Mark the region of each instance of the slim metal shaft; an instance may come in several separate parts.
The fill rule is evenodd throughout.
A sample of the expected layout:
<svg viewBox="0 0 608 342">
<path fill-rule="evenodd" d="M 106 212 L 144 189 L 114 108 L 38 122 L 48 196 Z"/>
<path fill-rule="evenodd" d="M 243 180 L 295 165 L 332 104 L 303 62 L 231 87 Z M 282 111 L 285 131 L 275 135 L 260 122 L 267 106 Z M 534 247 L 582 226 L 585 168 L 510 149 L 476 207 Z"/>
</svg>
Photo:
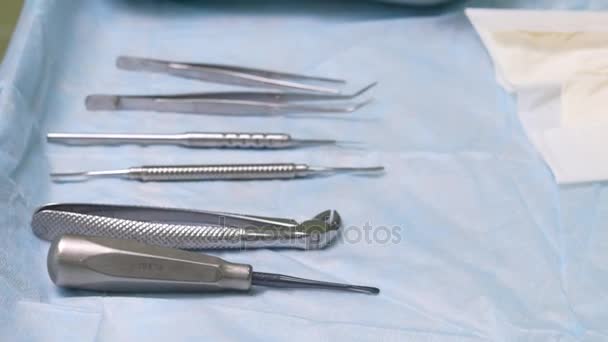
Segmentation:
<svg viewBox="0 0 608 342">
<path fill-rule="evenodd" d="M 312 174 L 322 175 L 325 174 L 350 173 L 376 173 L 384 171 L 384 167 L 380 166 L 374 166 L 372 167 L 308 167 L 308 171 Z"/>
<path fill-rule="evenodd" d="M 256 285 L 272 287 L 293 288 L 312 288 L 334 290 L 350 291 L 371 294 L 377 294 L 381 291 L 375 287 L 363 286 L 347 284 L 328 282 L 300 278 L 279 274 L 256 272 L 252 272 L 252 285 Z"/>
<path fill-rule="evenodd" d="M 380 166 L 368 167 L 312 167 L 306 164 L 281 163 L 273 164 L 246 164 L 190 165 L 144 166 L 120 170 L 93 171 L 58 173 L 52 173 L 51 176 L 56 182 L 83 181 L 89 178 L 102 177 L 119 177 L 142 181 L 192 181 L 215 180 L 251 180 L 274 179 L 289 179 L 313 176 L 322 176 L 343 173 L 370 173 L 374 174 L 382 172 L 384 168 Z"/>
<path fill-rule="evenodd" d="M 176 145 L 197 148 L 227 148 L 276 149 L 311 146 L 330 145 L 336 145 L 336 140 L 318 139 L 294 139 L 289 134 L 277 133 L 243 133 L 221 132 L 188 132 L 173 134 L 145 134 L 101 133 L 49 133 L 46 138 L 50 142 L 71 145 L 119 145 L 126 144 L 149 145 Z"/>
</svg>

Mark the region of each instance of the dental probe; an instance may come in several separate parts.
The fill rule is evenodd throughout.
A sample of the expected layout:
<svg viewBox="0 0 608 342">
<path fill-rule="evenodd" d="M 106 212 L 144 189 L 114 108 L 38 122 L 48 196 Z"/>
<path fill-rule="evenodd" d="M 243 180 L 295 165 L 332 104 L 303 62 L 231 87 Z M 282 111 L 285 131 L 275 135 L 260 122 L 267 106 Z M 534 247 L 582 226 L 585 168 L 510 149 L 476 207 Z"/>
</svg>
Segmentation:
<svg viewBox="0 0 608 342">
<path fill-rule="evenodd" d="M 187 132 L 175 134 L 152 134 L 100 133 L 48 133 L 47 140 L 52 143 L 58 143 L 68 145 L 119 145 L 130 144 L 145 145 L 175 145 L 196 148 L 218 148 L 241 149 L 281 149 L 328 145 L 335 145 L 339 144 L 336 140 L 320 139 L 297 139 L 288 134 L 278 133 L 198 132 Z"/>
<path fill-rule="evenodd" d="M 346 173 L 378 173 L 384 170 L 383 166 L 365 167 L 314 167 L 306 164 L 284 163 L 277 163 L 273 164 L 231 164 L 209 165 L 179 165 L 157 166 L 144 166 L 113 170 L 52 173 L 51 176 L 55 182 L 72 182 L 83 181 L 93 178 L 109 177 L 143 181 L 197 181 L 220 180 L 251 180 L 290 179 Z"/>
</svg>

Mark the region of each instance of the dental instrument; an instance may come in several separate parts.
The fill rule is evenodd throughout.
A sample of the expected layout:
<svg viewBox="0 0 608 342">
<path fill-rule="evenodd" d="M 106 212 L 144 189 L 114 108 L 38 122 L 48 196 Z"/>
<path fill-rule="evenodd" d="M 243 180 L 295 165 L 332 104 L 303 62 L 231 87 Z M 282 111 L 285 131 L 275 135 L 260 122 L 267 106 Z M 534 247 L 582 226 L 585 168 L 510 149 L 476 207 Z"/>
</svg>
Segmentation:
<svg viewBox="0 0 608 342">
<path fill-rule="evenodd" d="M 195 181 L 218 180 L 255 180 L 292 179 L 346 173 L 378 173 L 384 171 L 384 167 L 380 166 L 366 167 L 316 167 L 305 164 L 285 163 L 270 163 L 266 164 L 233 164 L 201 165 L 178 165 L 156 166 L 144 166 L 113 170 L 73 172 L 51 173 L 51 178 L 58 182 L 72 182 L 85 181 L 92 178 L 101 178 L 105 177 L 120 178 L 145 182 L 150 181 Z"/>
<path fill-rule="evenodd" d="M 247 291 L 254 285 L 285 288 L 307 288 L 348 291 L 369 294 L 378 294 L 380 290 L 374 287 L 345 284 L 305 279 L 279 274 L 254 272 L 251 265 L 234 263 L 209 255 L 149 245 L 133 241 L 94 237 L 85 237 L 74 235 L 66 235 L 54 241 L 49 250 L 47 261 L 48 273 L 54 284 L 61 287 L 99 291 L 132 292 L 199 292 L 232 290 Z"/>
<path fill-rule="evenodd" d="M 348 102 L 374 87 L 378 83 L 372 83 L 352 94 L 334 95 L 302 93 L 262 92 L 223 92 L 168 95 L 114 95 L 96 94 L 87 96 L 85 103 L 87 109 L 93 111 L 109 111 L 124 110 L 145 111 L 234 116 L 254 116 L 258 115 L 267 116 L 313 113 L 351 113 L 370 103 L 371 99 L 360 102 Z M 326 102 L 328 101 L 342 101 L 343 103 Z M 325 101 L 310 104 L 310 101 Z"/>
<path fill-rule="evenodd" d="M 167 74 L 179 77 L 217 83 L 248 87 L 273 88 L 311 92 L 338 94 L 338 89 L 328 87 L 328 85 L 340 85 L 346 83 L 344 80 L 302 75 L 297 74 L 250 68 L 236 66 L 170 61 L 129 56 L 119 56 L 116 62 L 117 68 L 132 71 L 141 71 Z M 324 84 L 324 86 L 305 83 L 311 83 Z"/>
<path fill-rule="evenodd" d="M 66 203 L 44 205 L 33 214 L 31 224 L 34 234 L 43 240 L 52 241 L 66 234 L 71 234 L 133 240 L 159 246 L 186 249 L 228 249 L 273 248 L 320 249 L 325 247 L 337 238 L 342 222 L 340 216 L 336 210 L 326 210 L 307 220 L 300 222 L 291 219 L 257 216 L 220 212 L 165 208 L 116 205 Z"/>
<path fill-rule="evenodd" d="M 223 148 L 246 149 L 282 149 L 341 144 L 335 140 L 321 139 L 297 139 L 288 134 L 278 133 L 249 133 L 215 132 L 187 132 L 175 134 L 130 134 L 122 133 L 118 134 L 104 133 L 48 133 L 47 138 L 48 142 L 70 145 L 120 145 L 124 144 L 151 145 L 176 145 L 195 148 Z"/>
</svg>

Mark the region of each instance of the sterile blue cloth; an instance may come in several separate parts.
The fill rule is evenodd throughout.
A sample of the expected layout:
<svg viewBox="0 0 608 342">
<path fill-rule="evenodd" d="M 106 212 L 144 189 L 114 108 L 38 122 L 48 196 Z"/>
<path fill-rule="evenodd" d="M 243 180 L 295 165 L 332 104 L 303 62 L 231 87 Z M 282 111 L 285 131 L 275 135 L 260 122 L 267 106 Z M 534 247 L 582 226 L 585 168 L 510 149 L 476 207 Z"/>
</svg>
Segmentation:
<svg viewBox="0 0 608 342">
<path fill-rule="evenodd" d="M 526 137 L 516 117 L 515 100 L 496 84 L 490 59 L 462 10 L 464 6 L 584 9 L 602 9 L 604 1 L 477 1 L 430 9 L 413 9 L 364 1 L 241 1 L 27 0 L 15 37 L 0 70 L 0 341 L 77 341 L 280 340 L 301 341 L 338 340 L 519 341 L 600 341 L 608 339 L 608 192 L 602 183 L 560 188 Z M 232 261 L 250 263 L 258 270 L 319 279 L 377 286 L 383 291 L 377 296 L 310 290 L 257 290 L 244 294 L 115 295 L 57 289 L 45 272 L 48 243 L 35 238 L 28 223 L 35 207 L 50 201 L 139 204 L 227 211 L 305 219 L 324 209 L 338 209 L 350 235 L 329 249 L 317 251 L 262 250 L 214 253 Z M 346 78 L 354 84 L 378 80 L 374 103 L 356 113 L 336 119 L 314 118 L 232 118 L 140 112 L 86 112 L 83 98 L 90 93 L 167 93 L 201 91 L 230 88 L 160 75 L 119 71 L 113 63 L 120 54 L 190 61 L 216 62 Z M 345 176 L 293 181 L 215 182 L 169 184 L 143 183 L 107 179 L 75 184 L 51 184 L 49 171 L 119 168 L 145 164 L 292 161 L 321 165 L 383 164 L 387 169 L 385 176 L 376 178 Z M 299 136 L 364 141 L 366 150 L 331 148 L 276 152 L 262 151 L 191 150 L 174 147 L 71 147 L 46 145 L 44 137 L 47 131 L 96 132 L 264 131 L 287 132 Z"/>
</svg>

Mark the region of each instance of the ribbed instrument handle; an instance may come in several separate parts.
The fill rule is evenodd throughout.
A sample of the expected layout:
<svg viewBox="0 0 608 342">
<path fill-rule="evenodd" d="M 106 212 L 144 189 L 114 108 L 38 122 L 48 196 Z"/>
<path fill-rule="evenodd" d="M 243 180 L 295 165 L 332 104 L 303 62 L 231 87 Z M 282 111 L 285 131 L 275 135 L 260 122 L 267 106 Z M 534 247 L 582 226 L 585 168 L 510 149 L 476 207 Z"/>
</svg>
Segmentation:
<svg viewBox="0 0 608 342">
<path fill-rule="evenodd" d="M 206 180 L 241 180 L 264 179 L 292 179 L 305 172 L 309 168 L 304 165 L 286 163 L 284 164 L 265 164 L 197 165 L 163 166 L 144 166 L 130 169 L 129 178 L 136 179 L 142 181 L 183 181 Z"/>
<path fill-rule="evenodd" d="M 282 148 L 291 146 L 291 138 L 288 134 L 270 133 L 198 133 L 194 132 L 185 134 L 184 145 L 192 147 L 212 147 L 235 148 Z"/>
</svg>

